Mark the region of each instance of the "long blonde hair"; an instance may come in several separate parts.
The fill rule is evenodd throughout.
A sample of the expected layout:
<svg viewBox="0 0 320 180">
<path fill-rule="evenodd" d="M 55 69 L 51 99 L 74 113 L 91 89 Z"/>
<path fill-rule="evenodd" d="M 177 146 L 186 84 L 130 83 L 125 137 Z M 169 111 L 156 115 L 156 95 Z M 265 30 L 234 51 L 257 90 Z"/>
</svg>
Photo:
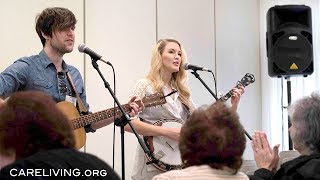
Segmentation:
<svg viewBox="0 0 320 180">
<path fill-rule="evenodd" d="M 164 83 L 160 72 L 163 66 L 163 64 L 161 56 L 164 50 L 166 45 L 170 42 L 174 42 L 174 43 L 178 44 L 182 51 L 180 67 L 178 72 L 174 72 L 172 75 L 171 84 L 172 82 L 173 87 L 177 89 L 179 93 L 179 97 L 178 97 L 183 104 L 186 105 L 190 112 L 192 112 L 195 108 L 193 104 L 190 99 L 190 95 L 191 95 L 190 91 L 186 84 L 187 78 L 187 73 L 183 66 L 186 62 L 187 60 L 185 51 L 181 45 L 177 40 L 171 39 L 162 39 L 157 42 L 157 43 L 152 52 L 151 65 L 150 71 L 149 72 L 146 78 L 150 80 L 152 82 L 154 89 L 158 92 L 162 92 L 162 89 L 164 85 Z"/>
</svg>

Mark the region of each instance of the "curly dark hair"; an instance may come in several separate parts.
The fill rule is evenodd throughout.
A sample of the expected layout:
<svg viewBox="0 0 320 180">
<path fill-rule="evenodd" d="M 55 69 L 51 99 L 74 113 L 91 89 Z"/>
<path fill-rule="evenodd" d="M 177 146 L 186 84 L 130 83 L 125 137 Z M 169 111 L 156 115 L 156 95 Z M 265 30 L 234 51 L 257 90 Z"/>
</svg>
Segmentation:
<svg viewBox="0 0 320 180">
<path fill-rule="evenodd" d="M 54 7 L 52 8 L 47 8 L 42 11 L 36 18 L 36 31 L 40 39 L 43 46 L 45 45 L 45 39 L 42 35 L 42 32 L 43 33 L 48 36 L 52 37 L 52 33 L 56 31 L 56 30 L 60 31 L 64 29 L 75 25 L 77 21 L 74 14 L 69 10 L 65 8 L 59 7 Z"/>
<path fill-rule="evenodd" d="M 215 169 L 221 169 L 224 167 L 228 167 L 232 169 L 237 173 L 242 163 L 242 156 L 246 145 L 245 132 L 239 120 L 237 113 L 223 103 L 221 102 L 217 102 L 207 107 L 201 107 L 195 110 L 183 126 L 181 131 L 179 147 L 181 152 L 181 157 L 186 167 L 206 164 Z"/>
<path fill-rule="evenodd" d="M 16 154 L 16 159 L 27 157 L 41 150 L 46 150 L 60 148 L 74 148 L 75 142 L 73 133 L 66 117 L 57 107 L 53 99 L 43 92 L 31 91 L 27 91 L 23 92 L 15 92 L 0 108 L 0 153 L 5 155 Z"/>
</svg>

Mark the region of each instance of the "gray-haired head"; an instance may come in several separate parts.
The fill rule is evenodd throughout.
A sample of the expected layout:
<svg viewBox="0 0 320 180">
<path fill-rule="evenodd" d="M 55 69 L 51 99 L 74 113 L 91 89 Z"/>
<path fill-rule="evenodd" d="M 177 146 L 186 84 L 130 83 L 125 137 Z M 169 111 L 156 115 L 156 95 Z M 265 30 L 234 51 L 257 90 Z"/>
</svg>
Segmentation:
<svg viewBox="0 0 320 180">
<path fill-rule="evenodd" d="M 307 96 L 300 99 L 294 102 L 289 108 L 289 113 L 292 123 L 296 123 L 297 124 L 296 129 L 297 133 L 295 135 L 299 137 L 296 137 L 302 141 L 303 142 L 298 142 L 303 144 L 308 151 L 315 152 L 320 152 L 320 96 L 318 92 L 314 92 L 309 96 Z"/>
</svg>

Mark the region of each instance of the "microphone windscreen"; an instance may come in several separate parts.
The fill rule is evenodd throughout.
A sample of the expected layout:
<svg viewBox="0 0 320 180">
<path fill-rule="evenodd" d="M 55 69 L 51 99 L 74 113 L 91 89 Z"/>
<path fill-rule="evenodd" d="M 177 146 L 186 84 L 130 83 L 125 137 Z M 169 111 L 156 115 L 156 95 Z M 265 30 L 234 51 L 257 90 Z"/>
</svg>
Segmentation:
<svg viewBox="0 0 320 180">
<path fill-rule="evenodd" d="M 82 52 L 83 53 L 86 47 L 86 45 L 84 44 L 80 44 L 78 47 L 79 52 Z"/>
<path fill-rule="evenodd" d="M 189 63 L 185 63 L 184 65 L 184 69 L 187 70 L 189 69 Z"/>
</svg>

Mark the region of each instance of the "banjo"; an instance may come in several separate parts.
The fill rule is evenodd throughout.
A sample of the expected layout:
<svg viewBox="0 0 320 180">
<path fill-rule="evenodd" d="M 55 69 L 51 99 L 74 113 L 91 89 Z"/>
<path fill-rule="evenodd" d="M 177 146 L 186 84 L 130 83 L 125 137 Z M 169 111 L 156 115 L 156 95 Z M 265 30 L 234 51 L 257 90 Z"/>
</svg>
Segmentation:
<svg viewBox="0 0 320 180">
<path fill-rule="evenodd" d="M 178 142 L 169 138 L 162 136 L 144 136 L 143 138 L 145 142 L 151 153 L 150 154 L 146 154 L 147 164 L 151 164 L 161 171 L 167 171 L 177 169 L 183 169 L 183 163 L 181 159 L 180 154 L 179 146 Z M 179 119 L 161 119 L 152 124 L 154 125 L 172 128 L 181 128 L 183 124 L 183 120 Z M 254 75 L 248 73 L 239 81 L 238 81 L 235 87 L 238 88 L 241 86 L 245 87 L 254 82 L 255 80 Z M 232 89 L 218 100 L 224 102 L 228 100 L 232 95 Z"/>
</svg>

